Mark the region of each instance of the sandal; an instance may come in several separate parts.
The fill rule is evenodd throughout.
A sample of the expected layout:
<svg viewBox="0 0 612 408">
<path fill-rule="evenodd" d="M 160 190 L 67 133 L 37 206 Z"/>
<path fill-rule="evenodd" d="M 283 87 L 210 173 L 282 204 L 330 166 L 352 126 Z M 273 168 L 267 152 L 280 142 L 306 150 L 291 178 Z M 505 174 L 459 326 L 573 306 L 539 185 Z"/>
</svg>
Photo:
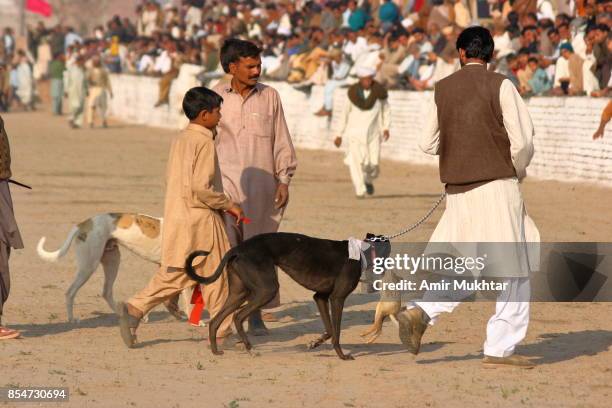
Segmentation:
<svg viewBox="0 0 612 408">
<path fill-rule="evenodd" d="M 21 333 L 19 331 L 0 326 L 0 340 L 4 340 L 13 339 L 20 337 Z"/>
<path fill-rule="evenodd" d="M 133 316 L 128 313 L 127 304 L 123 302 L 119 306 L 119 324 L 121 337 L 125 344 L 129 348 L 133 348 L 136 342 L 135 329 L 139 326 L 140 319 Z"/>
</svg>

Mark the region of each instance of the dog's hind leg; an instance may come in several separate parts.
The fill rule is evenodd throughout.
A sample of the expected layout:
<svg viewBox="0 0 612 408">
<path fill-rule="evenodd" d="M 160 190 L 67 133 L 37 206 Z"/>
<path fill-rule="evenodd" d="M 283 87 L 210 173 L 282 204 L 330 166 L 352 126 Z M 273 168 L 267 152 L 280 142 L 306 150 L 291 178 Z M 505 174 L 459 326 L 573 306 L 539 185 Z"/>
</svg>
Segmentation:
<svg viewBox="0 0 612 408">
<path fill-rule="evenodd" d="M 277 282 L 276 287 L 271 288 L 267 287 L 265 289 L 259 288 L 252 298 L 250 298 L 247 304 L 238 311 L 234 317 L 235 326 L 239 336 L 243 342 L 247 351 L 251 349 L 252 345 L 249 341 L 243 326 L 246 319 L 255 311 L 261 308 L 273 299 L 278 291 L 279 287 Z"/>
<path fill-rule="evenodd" d="M 316 348 L 331 338 L 333 334 L 333 330 L 330 317 L 329 306 L 329 295 L 319 293 L 315 293 L 313 298 L 317 306 L 325 327 L 325 332 L 318 339 L 313 341 L 308 344 L 308 349 L 312 349 Z"/>
<path fill-rule="evenodd" d="M 224 351 L 218 350 L 216 338 L 217 331 L 222 322 L 230 315 L 241 307 L 241 306 L 247 298 L 249 293 L 244 287 L 241 281 L 230 271 L 228 271 L 229 289 L 229 295 L 221 309 L 209 322 L 209 340 L 212 353 L 216 355 L 221 355 Z"/>
<path fill-rule="evenodd" d="M 338 356 L 343 360 L 352 360 L 355 358 L 348 354 L 344 354 L 341 348 L 340 343 L 340 338 L 342 315 L 345 299 L 345 297 L 333 297 L 333 295 L 330 299 L 331 312 L 331 316 L 332 320 L 331 322 L 333 330 L 332 337 L 332 344 Z"/>
<path fill-rule="evenodd" d="M 116 243 L 111 240 L 107 242 L 101 261 L 105 277 L 102 295 L 111 309 L 117 314 L 117 308 L 113 298 L 113 286 L 117 276 L 121 257 L 119 249 Z"/>
<path fill-rule="evenodd" d="M 100 262 L 104 247 L 100 245 L 100 248 L 91 248 L 85 243 L 77 241 L 76 248 L 77 270 L 75 279 L 65 294 L 68 320 L 70 322 L 74 322 L 73 311 L 74 300 L 78 291 L 90 278 L 95 271 Z"/>
</svg>

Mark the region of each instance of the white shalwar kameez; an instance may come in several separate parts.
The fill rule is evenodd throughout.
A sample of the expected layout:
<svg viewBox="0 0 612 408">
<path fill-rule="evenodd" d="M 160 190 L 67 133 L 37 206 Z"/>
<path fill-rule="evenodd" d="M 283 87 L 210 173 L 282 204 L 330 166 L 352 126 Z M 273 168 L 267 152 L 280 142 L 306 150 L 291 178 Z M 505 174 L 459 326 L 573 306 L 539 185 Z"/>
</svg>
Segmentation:
<svg viewBox="0 0 612 408">
<path fill-rule="evenodd" d="M 66 69 L 64 79 L 65 87 L 68 98 L 68 103 L 70 111 L 70 121 L 79 127 L 83 125 L 83 117 L 85 105 L 85 101 L 87 92 L 87 84 L 85 70 L 80 66 L 75 64 Z"/>
<path fill-rule="evenodd" d="M 533 143 L 534 128 L 526 106 L 516 89 L 508 79 L 501 83 L 500 98 L 504 125 L 510 141 L 511 158 L 518 178 L 501 179 L 490 182 L 466 192 L 447 195 L 446 208 L 429 242 L 496 242 L 539 243 L 540 239 L 538 229 L 532 219 L 527 215 L 519 186 L 519 179 L 523 178 L 533 155 Z M 523 340 L 526 334 L 529 321 L 529 305 L 530 287 L 528 273 L 537 269 L 536 260 L 532 253 L 526 255 L 528 259 L 526 270 L 515 271 L 518 278 L 508 279 L 507 289 L 499 294 L 497 298 L 495 314 L 488 320 L 486 340 L 484 344 L 484 354 L 493 357 L 506 357 L 513 354 L 516 344 Z M 439 130 L 436 104 L 433 97 L 419 145 L 425 153 L 437 155 L 439 146 Z M 411 302 L 406 306 L 410 308 L 417 304 L 431 319 L 429 324 L 433 325 L 440 314 L 444 312 L 451 313 L 461 302 L 435 302 L 436 296 L 433 292 L 426 292 L 422 301 Z"/>
<path fill-rule="evenodd" d="M 370 110 L 362 110 L 353 104 L 348 97 L 339 124 L 339 134 L 347 143 L 346 154 L 344 163 L 349 166 L 351 177 L 357 196 L 364 196 L 366 192 L 366 183 L 370 184 L 379 175 L 379 168 L 380 148 L 383 132 L 389 130 L 390 124 L 390 109 L 388 99 L 383 100 L 378 99 Z M 369 91 L 364 90 L 364 98 L 369 97 Z"/>
</svg>

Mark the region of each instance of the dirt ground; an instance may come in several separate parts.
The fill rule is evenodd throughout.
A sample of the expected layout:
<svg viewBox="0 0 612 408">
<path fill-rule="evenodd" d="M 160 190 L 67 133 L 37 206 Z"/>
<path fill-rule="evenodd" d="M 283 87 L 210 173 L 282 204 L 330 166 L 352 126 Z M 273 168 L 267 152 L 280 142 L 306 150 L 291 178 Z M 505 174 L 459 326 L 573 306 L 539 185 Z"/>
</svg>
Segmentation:
<svg viewBox="0 0 612 408">
<path fill-rule="evenodd" d="M 394 325 L 386 323 L 382 337 L 373 345 L 364 345 L 358 334 L 372 322 L 376 295 L 350 295 L 344 316 L 342 338 L 344 349 L 356 356 L 356 361 L 339 361 L 329 344 L 309 353 L 304 346 L 324 329 L 308 292 L 281 276 L 282 323 L 271 324 L 270 336 L 254 338 L 255 356 L 231 350 L 221 357 L 213 356 L 206 346 L 207 330 L 174 320 L 159 308 L 139 331 L 140 348 L 127 350 L 119 337 L 115 316 L 101 297 L 103 273 L 99 269 L 78 294 L 74 310 L 81 323 L 67 324 L 63 295 L 75 275 L 73 251 L 55 265 L 39 260 L 34 249 L 41 235 L 48 236 L 47 249 L 60 247 L 72 225 L 100 212 L 138 212 L 161 215 L 163 203 L 163 175 L 171 131 L 115 123 L 110 129 L 70 131 L 65 119 L 38 112 L 3 115 L 11 139 L 14 178 L 34 186 L 33 192 L 13 188 L 14 205 L 26 248 L 11 254 L 12 291 L 5 310 L 5 323 L 23 332 L 22 340 L 0 342 L 0 386 L 66 386 L 71 391 L 69 406 L 80 407 L 358 407 L 550 406 L 607 407 L 612 396 L 612 304 L 533 304 L 529 334 L 517 351 L 534 359 L 539 365 L 533 371 L 481 369 L 481 356 L 486 323 L 494 308 L 490 303 L 464 304 L 426 333 L 423 351 L 415 359 L 401 348 Z M 421 217 L 441 191 L 436 169 L 384 161 L 375 197 L 359 201 L 354 199 L 348 173 L 338 153 L 299 150 L 299 169 L 291 188 L 291 199 L 282 230 L 335 239 L 364 236 L 365 232 L 391 233 Z M 523 187 L 525 202 L 545 241 L 608 241 L 612 236 L 612 190 L 596 186 L 527 180 Z M 156 267 L 124 250 L 115 292 L 116 299 L 124 299 L 144 286 Z M 407 238 L 413 241 L 426 240 L 442 212 L 437 211 L 430 221 Z"/>
</svg>

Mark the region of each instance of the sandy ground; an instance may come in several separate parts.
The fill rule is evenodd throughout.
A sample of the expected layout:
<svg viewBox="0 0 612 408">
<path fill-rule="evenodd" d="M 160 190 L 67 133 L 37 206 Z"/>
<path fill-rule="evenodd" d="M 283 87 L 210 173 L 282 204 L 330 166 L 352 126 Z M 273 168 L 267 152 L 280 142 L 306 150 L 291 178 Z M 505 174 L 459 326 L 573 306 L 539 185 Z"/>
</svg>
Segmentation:
<svg viewBox="0 0 612 408">
<path fill-rule="evenodd" d="M 127 350 L 117 334 L 116 319 L 101 297 L 102 274 L 99 269 L 76 297 L 75 312 L 81 323 L 67 324 L 63 295 L 74 276 L 74 253 L 55 264 L 44 263 L 34 252 L 39 237 L 47 235 L 49 248 L 59 247 L 72 225 L 98 213 L 116 211 L 161 214 L 163 202 L 162 180 L 171 132 L 116 123 L 109 129 L 70 131 L 64 119 L 41 112 L 4 114 L 12 145 L 14 178 L 33 185 L 33 192 L 13 188 L 15 206 L 26 248 L 12 255 L 12 291 L 5 312 L 5 322 L 23 332 L 22 340 L 1 342 L 0 386 L 67 386 L 72 394 L 67 406 L 220 407 L 335 407 L 570 406 L 575 407 L 608 406 L 612 393 L 612 304 L 533 304 L 529 334 L 517 352 L 533 357 L 540 365 L 532 371 L 482 369 L 480 362 L 486 322 L 493 310 L 493 304 L 464 304 L 427 333 L 422 353 L 416 359 L 402 349 L 395 327 L 388 322 L 377 344 L 364 345 L 358 335 L 372 321 L 376 295 L 352 295 L 345 310 L 342 337 L 344 348 L 356 356 L 355 362 L 340 361 L 329 345 L 309 353 L 304 345 L 323 330 L 310 294 L 283 276 L 281 283 L 283 306 L 278 315 L 289 322 L 272 324 L 269 337 L 254 338 L 255 356 L 232 350 L 221 357 L 213 356 L 206 346 L 206 330 L 175 321 L 159 308 L 139 331 L 140 348 Z M 390 233 L 419 218 L 429 208 L 441 190 L 436 169 L 384 161 L 375 198 L 356 201 L 340 154 L 299 150 L 299 169 L 291 188 L 291 200 L 282 229 L 335 239 L 363 236 L 366 231 Z M 546 241 L 610 240 L 612 190 L 594 186 L 527 180 L 523 188 L 527 206 Z M 116 298 L 122 300 L 143 287 L 156 268 L 124 250 L 120 272 L 115 288 Z M 433 218 L 407 238 L 414 241 L 426 240 L 440 215 L 438 210 Z"/>
</svg>

